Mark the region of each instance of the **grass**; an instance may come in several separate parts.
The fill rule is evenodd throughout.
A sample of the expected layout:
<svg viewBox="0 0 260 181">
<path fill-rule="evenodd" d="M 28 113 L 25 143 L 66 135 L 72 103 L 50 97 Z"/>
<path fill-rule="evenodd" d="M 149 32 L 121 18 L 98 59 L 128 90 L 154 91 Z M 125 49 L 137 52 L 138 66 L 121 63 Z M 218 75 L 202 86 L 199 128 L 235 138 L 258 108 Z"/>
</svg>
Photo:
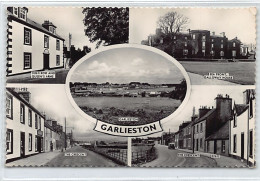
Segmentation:
<svg viewBox="0 0 260 181">
<path fill-rule="evenodd" d="M 188 72 L 199 74 L 204 76 L 211 72 L 212 73 L 229 73 L 234 78 L 231 80 L 226 80 L 234 83 L 246 85 L 251 85 L 255 84 L 255 70 L 256 66 L 255 62 L 193 62 L 185 61 L 181 62 L 180 60 L 180 62 L 186 70 Z"/>
</svg>

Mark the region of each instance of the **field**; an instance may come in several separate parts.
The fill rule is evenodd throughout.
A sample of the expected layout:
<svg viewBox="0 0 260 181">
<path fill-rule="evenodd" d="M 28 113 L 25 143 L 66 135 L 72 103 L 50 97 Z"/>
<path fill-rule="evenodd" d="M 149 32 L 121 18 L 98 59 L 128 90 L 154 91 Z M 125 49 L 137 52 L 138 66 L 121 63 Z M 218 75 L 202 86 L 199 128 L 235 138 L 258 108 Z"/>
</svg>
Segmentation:
<svg viewBox="0 0 260 181">
<path fill-rule="evenodd" d="M 182 101 L 164 97 L 73 97 L 78 106 L 87 114 L 97 119 L 101 120 L 105 122 L 124 125 L 139 125 L 148 123 L 158 121 L 168 116 L 174 112 L 178 108 Z M 139 118 L 139 122 L 119 121 L 118 118 L 120 117 L 135 117 Z"/>
<path fill-rule="evenodd" d="M 234 83 L 246 85 L 250 85 L 255 84 L 255 70 L 256 66 L 255 62 L 198 62 L 184 61 L 180 61 L 180 62 L 186 70 L 188 72 L 194 73 L 202 75 L 206 75 L 211 72 L 212 73 L 229 73 L 230 75 L 234 77 L 234 79 L 232 80 L 226 80 Z"/>
</svg>

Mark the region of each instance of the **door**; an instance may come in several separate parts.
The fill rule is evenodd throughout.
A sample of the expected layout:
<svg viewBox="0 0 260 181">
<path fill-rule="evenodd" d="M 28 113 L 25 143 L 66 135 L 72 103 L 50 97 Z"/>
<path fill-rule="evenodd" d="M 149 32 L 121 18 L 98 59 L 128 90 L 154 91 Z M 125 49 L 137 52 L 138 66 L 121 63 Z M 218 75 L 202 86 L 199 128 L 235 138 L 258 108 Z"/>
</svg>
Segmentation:
<svg viewBox="0 0 260 181">
<path fill-rule="evenodd" d="M 21 157 L 25 157 L 25 134 L 26 133 L 22 132 L 20 134 L 20 155 Z"/>
<path fill-rule="evenodd" d="M 49 65 L 49 54 L 43 54 L 43 69 L 46 70 L 44 69 L 49 69 L 50 68 Z"/>
<path fill-rule="evenodd" d="M 241 159 L 245 158 L 244 157 L 244 133 L 241 133 Z"/>
<path fill-rule="evenodd" d="M 199 146 L 199 142 L 197 138 L 196 140 L 196 151 L 198 151 Z"/>
<path fill-rule="evenodd" d="M 218 141 L 214 140 L 214 154 L 218 153 L 217 152 L 217 142 Z"/>
<path fill-rule="evenodd" d="M 37 137 L 37 149 L 40 154 L 41 152 L 41 137 Z"/>
</svg>

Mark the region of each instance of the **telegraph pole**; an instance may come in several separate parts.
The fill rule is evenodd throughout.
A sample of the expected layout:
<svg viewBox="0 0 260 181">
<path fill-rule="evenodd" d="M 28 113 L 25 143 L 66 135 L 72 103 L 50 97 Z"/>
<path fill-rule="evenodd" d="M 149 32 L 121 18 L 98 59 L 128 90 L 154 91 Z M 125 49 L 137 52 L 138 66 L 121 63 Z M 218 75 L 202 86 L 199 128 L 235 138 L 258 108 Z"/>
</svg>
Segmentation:
<svg viewBox="0 0 260 181">
<path fill-rule="evenodd" d="M 67 145 L 66 132 L 66 116 L 65 118 L 65 151 L 67 147 Z"/>
</svg>

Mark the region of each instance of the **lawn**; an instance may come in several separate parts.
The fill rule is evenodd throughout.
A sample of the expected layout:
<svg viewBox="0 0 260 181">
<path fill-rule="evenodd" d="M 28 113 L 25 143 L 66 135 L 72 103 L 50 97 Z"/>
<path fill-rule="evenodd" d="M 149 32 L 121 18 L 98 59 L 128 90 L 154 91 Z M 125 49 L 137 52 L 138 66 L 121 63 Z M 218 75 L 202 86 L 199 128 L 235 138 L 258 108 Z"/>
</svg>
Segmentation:
<svg viewBox="0 0 260 181">
<path fill-rule="evenodd" d="M 209 73 L 229 73 L 234 78 L 231 80 L 226 80 L 234 83 L 246 85 L 251 85 L 255 84 L 255 66 L 256 66 L 255 62 L 198 62 L 184 61 L 180 61 L 180 62 L 186 70 L 188 72 L 199 74 L 204 76 L 208 74 Z"/>
</svg>

